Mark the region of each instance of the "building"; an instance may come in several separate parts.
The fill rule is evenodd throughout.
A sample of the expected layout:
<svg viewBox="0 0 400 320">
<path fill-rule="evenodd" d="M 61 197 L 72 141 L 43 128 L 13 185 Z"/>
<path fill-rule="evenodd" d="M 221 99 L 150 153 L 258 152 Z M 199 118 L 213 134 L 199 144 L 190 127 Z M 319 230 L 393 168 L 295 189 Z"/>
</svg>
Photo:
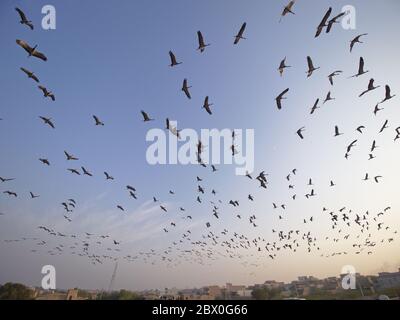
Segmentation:
<svg viewBox="0 0 400 320">
<path fill-rule="evenodd" d="M 376 279 L 376 283 L 378 291 L 379 290 L 391 288 L 396 287 L 400 287 L 400 267 L 398 271 L 399 272 L 391 272 L 393 273 L 387 272 L 383 272 L 379 273 L 377 278 Z"/>
</svg>

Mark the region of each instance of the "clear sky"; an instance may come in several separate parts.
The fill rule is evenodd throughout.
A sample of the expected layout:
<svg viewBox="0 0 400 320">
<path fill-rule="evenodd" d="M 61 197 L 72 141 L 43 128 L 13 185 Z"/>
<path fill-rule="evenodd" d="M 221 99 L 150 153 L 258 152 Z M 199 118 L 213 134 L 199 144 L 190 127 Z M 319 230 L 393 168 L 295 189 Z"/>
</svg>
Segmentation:
<svg viewBox="0 0 400 320">
<path fill-rule="evenodd" d="M 42 265 L 52 264 L 57 268 L 57 287 L 107 288 L 114 266 L 113 259 L 101 258 L 102 264 L 93 264 L 90 257 L 82 256 L 83 240 L 89 243 L 89 255 L 110 256 L 120 261 L 115 287 L 133 289 L 198 286 L 228 282 L 250 284 L 272 279 L 289 281 L 300 275 L 326 276 L 339 274 L 343 265 L 353 265 L 361 274 L 397 269 L 400 264 L 399 235 L 393 233 L 400 228 L 398 189 L 400 142 L 393 140 L 400 121 L 397 97 L 381 106 L 385 108 L 374 117 L 374 106 L 384 98 L 384 85 L 389 84 L 393 94 L 400 93 L 398 27 L 399 1 L 322 1 L 298 0 L 293 8 L 297 15 L 288 15 L 279 23 L 280 14 L 287 1 L 240 0 L 172 1 L 51 1 L 57 11 L 57 30 L 43 30 L 41 9 L 48 1 L 7 1 L 0 1 L 1 74 L 0 106 L 0 176 L 16 180 L 0 184 L 0 272 L 0 283 L 11 281 L 40 286 Z M 165 117 L 178 121 L 178 128 L 208 129 L 217 128 L 255 129 L 255 172 L 252 179 L 235 175 L 233 165 L 221 165 L 214 174 L 209 167 L 175 165 L 151 166 L 146 162 L 146 132 L 152 128 L 164 128 Z M 221 242 L 232 239 L 235 232 L 251 240 L 259 238 L 282 245 L 273 229 L 278 231 L 300 230 L 300 247 L 296 252 L 280 249 L 274 261 L 252 244 L 249 249 L 234 249 L 227 253 Z M 349 3 L 356 8 L 356 30 L 344 30 L 338 23 L 330 33 L 314 39 L 316 27 L 330 5 L 335 15 Z M 322 212 L 323 206 L 336 213 L 344 206 L 352 219 L 369 211 L 371 228 L 363 234 L 354 222 L 348 227 L 342 220 L 334 230 L 328 213 Z M 56 102 L 45 99 L 35 83 L 20 71 L 20 66 L 34 71 L 42 83 L 56 94 Z M 21 38 L 47 55 L 47 62 L 30 57 L 14 42 Z M 72 197 L 78 203 L 69 222 L 62 217 L 65 213 L 61 203 Z M 20 24 L 14 6 L 19 6 L 34 23 L 34 31 Z M 309 111 L 316 99 L 323 100 L 329 90 L 336 99 L 325 104 L 311 116 Z M 268 175 L 268 190 L 263 190 L 253 178 L 263 169 Z M 364 57 L 368 74 L 358 78 L 347 79 L 357 72 L 360 55 Z M 290 88 L 282 110 L 278 112 L 274 99 L 285 88 Z M 202 54 L 196 51 L 198 29 L 210 45 Z M 366 88 L 372 76 L 381 87 L 362 98 L 357 97 Z M 318 240 L 309 254 L 301 235 L 309 232 Z M 363 243 L 366 238 L 378 244 L 357 254 L 352 244 Z M 196 202 L 197 188 L 196 175 L 204 179 L 200 184 L 206 191 L 201 204 Z M 247 22 L 244 40 L 234 47 L 233 40 L 243 22 Z M 319 68 L 310 79 L 306 78 L 308 54 Z M 93 177 L 73 175 L 65 169 L 82 167 L 93 173 Z M 390 209 L 382 218 L 383 228 L 378 231 L 373 217 L 389 205 Z M 180 90 L 184 77 L 191 86 L 192 99 L 188 100 Z M 350 40 L 362 33 L 369 34 L 349 54 Z M 209 116 L 201 107 L 207 94 L 213 104 L 213 115 Z M 168 50 L 173 51 L 183 64 L 170 69 Z M 277 68 L 285 55 L 290 68 L 280 78 Z M 308 178 L 313 179 L 316 196 L 306 200 Z M 39 229 L 40 224 L 69 236 L 65 237 L 52 236 Z M 326 76 L 336 70 L 344 70 L 331 87 Z M 359 141 L 347 161 L 344 157 L 346 147 L 355 139 Z M 52 117 L 56 126 L 54 130 L 43 124 L 38 116 Z M 371 177 L 384 176 L 380 183 L 361 181 L 367 171 Z M 220 220 L 213 217 L 211 201 L 219 201 Z M 376 159 L 367 160 L 373 139 L 377 141 Z M 139 112 L 144 109 L 156 120 L 144 124 Z M 137 189 L 137 200 L 131 199 L 125 187 L 128 183 Z M 297 172 L 290 182 L 296 188 L 289 191 L 286 177 L 295 167 Z M 66 161 L 64 149 L 78 157 L 77 162 Z M 92 118 L 94 113 L 106 124 L 97 128 Z M 219 236 L 216 246 L 207 236 L 210 231 Z M 302 126 L 306 127 L 303 141 L 295 133 Z M 7 190 L 18 192 L 17 199 L 2 193 Z M 110 173 L 116 180 L 106 182 L 103 171 Z M 342 136 L 333 138 L 335 125 L 339 126 Z M 286 204 L 286 210 L 273 208 L 272 203 Z M 389 128 L 378 134 L 385 120 L 389 120 Z M 44 166 L 38 158 L 48 158 L 52 166 Z M 236 209 L 227 203 L 238 199 L 241 205 Z M 253 214 L 257 216 L 255 229 L 248 219 Z M 333 253 L 344 251 L 349 254 L 326 258 Z M 361 125 L 366 128 L 362 135 L 354 130 Z M 181 236 L 191 230 L 189 242 Z M 41 196 L 30 200 L 29 191 Z M 249 193 L 255 197 L 254 203 L 246 199 Z M 167 206 L 168 214 L 161 211 L 160 204 Z M 330 180 L 336 181 L 336 188 L 329 187 Z M 117 204 L 126 208 L 124 213 L 117 209 Z M 218 190 L 217 196 L 210 195 L 212 189 Z M 205 246 L 190 242 L 205 241 Z M 304 224 L 312 215 L 315 220 Z M 153 203 L 153 195 L 161 202 Z M 87 239 L 84 232 L 94 234 Z M 112 239 L 122 242 L 114 246 Z M 190 214 L 194 219 L 182 219 Z M 100 235 L 111 236 L 103 240 Z"/>
</svg>

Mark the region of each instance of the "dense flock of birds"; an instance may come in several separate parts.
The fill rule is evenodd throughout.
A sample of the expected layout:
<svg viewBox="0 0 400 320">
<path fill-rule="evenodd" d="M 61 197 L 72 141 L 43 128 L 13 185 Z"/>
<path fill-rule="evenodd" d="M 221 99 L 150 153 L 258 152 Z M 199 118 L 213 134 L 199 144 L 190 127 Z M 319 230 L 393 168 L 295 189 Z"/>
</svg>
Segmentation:
<svg viewBox="0 0 400 320">
<path fill-rule="evenodd" d="M 215 189 L 206 185 L 206 180 L 199 175 L 193 179 L 197 189 L 196 202 L 210 204 L 210 217 L 200 237 L 196 238 L 189 229 L 161 249 L 128 253 L 121 248 L 121 241 L 106 234 L 85 233 L 81 234 L 67 234 L 50 226 L 39 225 L 38 229 L 43 233 L 43 237 L 27 237 L 11 240 L 7 239 L 5 242 L 33 241 L 36 246 L 31 252 L 46 252 L 50 255 L 72 254 L 87 258 L 92 264 L 101 264 L 105 261 L 123 259 L 127 261 L 136 261 L 140 259 L 147 263 L 164 262 L 168 267 L 175 266 L 183 262 L 196 263 L 204 265 L 221 258 L 235 259 L 248 266 L 250 257 L 265 257 L 275 260 L 282 251 L 315 253 L 326 258 L 339 255 L 354 254 L 373 255 L 375 247 L 381 244 L 390 244 L 396 240 L 397 230 L 393 230 L 385 222 L 385 217 L 392 213 L 390 205 L 386 205 L 378 212 L 359 212 L 348 207 L 329 208 L 323 207 L 318 215 L 303 217 L 297 229 L 281 230 L 271 227 L 271 234 L 254 237 L 237 230 L 224 230 L 219 233 L 212 230 L 213 224 L 220 220 L 233 215 L 234 219 L 248 221 L 250 228 L 258 228 L 258 217 L 254 214 L 239 213 L 242 201 L 256 202 L 256 197 L 250 193 L 243 199 L 227 199 Z M 308 199 L 318 196 L 318 191 L 311 177 L 304 185 L 308 191 L 301 195 L 296 190 L 296 180 L 297 168 L 285 175 L 285 180 L 291 193 L 289 201 L 295 201 L 300 195 Z M 316 29 L 315 38 L 332 31 L 344 13 L 331 17 L 333 8 L 329 8 Z M 92 177 L 96 175 L 86 167 L 72 164 L 81 161 L 72 152 L 64 150 L 65 159 L 72 166 L 65 169 L 74 175 Z M 327 218 L 334 235 L 321 238 L 309 231 L 308 225 Z M 59 204 L 66 223 L 73 223 L 73 213 L 80 203 L 73 198 L 68 197 Z M 55 101 L 55 94 L 41 83 L 36 74 L 22 66 L 21 71 L 30 79 L 36 82 L 44 97 Z M 180 206 L 178 218 L 163 227 L 160 232 L 170 232 L 185 220 L 197 219 Z M 267 171 L 256 174 L 247 173 L 245 177 L 237 177 L 237 179 L 247 179 L 256 183 L 263 189 L 270 189 Z M 17 45 L 21 47 L 32 57 L 47 61 L 46 55 L 38 51 L 36 45 L 32 47 L 25 40 L 16 40 Z M 381 99 L 372 111 L 375 115 L 382 110 L 385 103 L 395 97 L 387 83 Z M 323 241 L 330 243 L 344 242 L 349 249 L 345 251 L 323 252 L 320 247 Z M 218 168 L 212 164 L 208 166 L 202 160 L 203 143 L 199 141 L 197 145 L 197 157 L 199 165 L 214 174 L 218 174 Z M 12 189 L 13 178 L 1 176 L 1 184 L 11 188 L 3 191 L 4 196 L 16 198 L 22 196 Z M 309 111 L 312 116 L 323 104 L 336 100 L 329 91 L 324 99 L 317 99 Z M 273 202 L 270 209 L 277 212 L 277 219 L 281 220 L 285 219 L 285 211 L 290 204 Z M 154 205 L 159 206 L 160 214 L 172 216 L 173 212 L 158 196 L 153 196 L 152 201 Z M 245 38 L 247 24 L 243 23 L 234 37 L 233 45 L 239 45 Z M 206 42 L 202 32 L 197 31 L 198 51 L 202 54 L 211 45 Z M 365 91 L 359 93 L 359 99 L 380 87 L 372 77 L 368 82 Z M 277 110 L 284 108 L 283 100 L 287 99 L 290 89 L 288 88 L 275 97 Z M 351 54 L 368 34 L 364 33 L 357 36 L 349 42 L 349 50 Z M 308 55 L 306 74 L 308 78 L 320 69 Z M 384 178 L 378 173 L 367 173 L 360 180 L 380 183 Z M 344 156 L 347 160 L 354 151 L 360 138 L 355 137 L 344 151 Z M 138 189 L 130 184 L 122 187 L 130 198 L 135 199 L 139 197 Z M 365 61 L 362 56 L 359 60 L 358 72 L 351 77 L 361 77 L 369 72 L 365 67 Z M 284 8 L 281 14 L 281 20 L 290 14 L 294 14 L 295 1 L 291 1 Z M 20 23 L 34 30 L 33 24 L 20 9 L 16 8 L 20 18 Z M 287 68 L 291 68 L 285 56 L 279 64 L 277 71 L 282 78 Z M 327 76 L 330 85 L 334 88 L 334 80 L 345 72 L 341 70 L 335 70 Z M 188 99 L 192 98 L 189 82 L 185 77 L 181 90 Z M 211 117 L 213 113 L 211 99 L 206 96 L 202 107 Z M 169 50 L 170 68 L 177 68 L 182 62 Z M 56 122 L 49 117 L 38 115 L 44 124 L 55 130 Z M 166 129 L 179 139 L 179 130 L 166 119 Z M 374 151 L 379 147 L 374 139 L 368 154 L 368 160 L 376 158 Z M 301 139 L 307 139 L 306 126 L 293 131 Z M 148 113 L 141 109 L 140 114 L 144 122 L 157 121 Z M 107 125 L 96 115 L 92 115 L 94 125 L 100 127 Z M 334 137 L 344 135 L 338 124 L 331 130 Z M 354 135 L 361 136 L 367 128 L 360 124 L 354 131 Z M 104 181 L 112 181 L 115 179 L 109 171 L 103 171 Z M 232 157 L 236 155 L 235 144 L 235 132 L 232 130 Z M 51 161 L 45 157 L 38 159 L 44 166 L 51 166 Z M 127 212 L 123 205 L 117 203 L 114 208 L 123 214 Z M 385 120 L 378 134 L 389 128 L 389 120 Z M 394 134 L 394 142 L 400 138 L 400 127 L 396 127 Z M 170 197 L 177 197 L 173 189 L 165 193 Z M 33 200 L 41 195 L 30 192 L 29 196 Z M 336 182 L 329 180 L 329 187 L 336 188 Z"/>
</svg>

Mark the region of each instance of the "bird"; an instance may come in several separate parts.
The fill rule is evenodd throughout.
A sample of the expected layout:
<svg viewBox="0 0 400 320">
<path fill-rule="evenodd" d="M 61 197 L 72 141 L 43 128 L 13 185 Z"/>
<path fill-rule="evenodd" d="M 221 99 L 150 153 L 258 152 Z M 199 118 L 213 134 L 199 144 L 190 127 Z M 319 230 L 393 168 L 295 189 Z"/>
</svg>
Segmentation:
<svg viewBox="0 0 400 320">
<path fill-rule="evenodd" d="M 2 183 L 12 181 L 16 179 L 14 178 L 6 178 L 0 177 L 0 180 Z"/>
<path fill-rule="evenodd" d="M 92 116 L 95 121 L 95 125 L 97 126 L 102 125 L 100 126 L 104 126 L 104 123 L 95 115 Z"/>
<path fill-rule="evenodd" d="M 318 103 L 319 103 L 319 99 L 317 99 L 314 104 L 312 108 L 311 107 L 311 111 L 310 114 L 312 115 L 315 111 L 315 110 L 319 108 Z"/>
<path fill-rule="evenodd" d="M 79 160 L 78 158 L 73 155 L 68 153 L 68 152 L 64 150 L 64 153 L 68 161 L 69 160 Z"/>
<path fill-rule="evenodd" d="M 8 195 L 11 196 L 17 197 L 18 196 L 17 193 L 16 193 L 12 191 L 4 191 L 3 193 Z"/>
<path fill-rule="evenodd" d="M 191 88 L 191 86 L 188 86 L 188 82 L 186 78 L 185 78 L 183 82 L 182 89 L 180 89 L 184 92 L 188 99 L 191 99 L 191 95 L 189 91 L 189 88 Z"/>
<path fill-rule="evenodd" d="M 143 117 L 143 121 L 145 122 L 152 121 L 155 119 L 151 119 L 148 115 L 147 113 L 142 110 L 141 109 L 141 113 Z"/>
<path fill-rule="evenodd" d="M 282 18 L 288 14 L 289 13 L 293 14 L 294 16 L 295 14 L 292 10 L 293 5 L 295 4 L 295 0 L 293 0 L 289 2 L 284 8 L 281 14 L 281 18 L 280 18 L 279 22 L 281 22 Z"/>
<path fill-rule="evenodd" d="M 288 92 L 289 92 L 289 88 L 286 89 L 277 96 L 275 100 L 276 100 L 276 102 L 278 110 L 281 110 L 282 108 L 282 101 L 283 99 L 287 99 L 287 98 L 283 96 Z"/>
<path fill-rule="evenodd" d="M 311 76 L 315 70 L 317 70 L 321 68 L 319 67 L 315 68 L 313 64 L 313 62 L 310 56 L 307 56 L 308 71 L 305 73 L 307 73 L 307 77 L 311 77 Z"/>
<path fill-rule="evenodd" d="M 55 127 L 53 123 L 51 118 L 48 118 L 41 116 L 38 117 L 43 120 L 45 124 L 49 125 L 50 127 L 54 129 Z"/>
<path fill-rule="evenodd" d="M 374 80 L 372 77 L 369 82 L 367 90 L 364 91 L 358 96 L 361 97 L 367 93 L 380 87 L 381 86 L 374 86 Z"/>
<path fill-rule="evenodd" d="M 117 205 L 117 208 L 122 211 L 125 211 L 123 207 L 121 205 Z"/>
<path fill-rule="evenodd" d="M 370 71 L 365 71 L 364 68 L 364 61 L 363 57 L 360 57 L 359 64 L 359 66 L 358 73 L 352 76 L 351 77 L 351 78 L 356 77 L 358 77 L 369 72 Z"/>
<path fill-rule="evenodd" d="M 132 190 L 130 191 L 136 192 L 136 189 L 133 187 L 129 185 L 127 185 L 126 188 L 128 190 Z"/>
<path fill-rule="evenodd" d="M 323 29 L 323 28 L 327 26 L 327 22 L 332 11 L 332 9 L 330 6 L 329 8 L 325 14 L 319 25 L 317 27 L 317 31 L 315 35 L 315 38 L 317 38 L 321 33 Z"/>
<path fill-rule="evenodd" d="M 24 72 L 28 77 L 29 78 L 30 78 L 37 82 L 38 83 L 39 83 L 39 79 L 37 77 L 34 73 L 30 71 L 25 68 L 21 67 L 20 70 Z"/>
<path fill-rule="evenodd" d="M 167 212 L 167 210 L 164 206 L 160 205 L 160 208 L 165 212 Z"/>
<path fill-rule="evenodd" d="M 80 175 L 80 173 L 77 169 L 69 168 L 67 170 L 74 174 L 79 175 Z"/>
<path fill-rule="evenodd" d="M 105 177 L 106 175 L 106 180 L 114 180 L 114 177 L 110 176 L 107 172 L 104 172 Z"/>
<path fill-rule="evenodd" d="M 334 82 L 333 84 L 333 77 L 340 75 L 340 74 L 344 72 L 340 70 L 338 70 L 333 72 L 328 76 L 328 78 L 330 83 L 333 87 Z"/>
<path fill-rule="evenodd" d="M 44 97 L 48 97 L 51 98 L 52 101 L 55 101 L 55 96 L 52 92 L 47 90 L 47 88 L 41 85 L 38 86 L 38 87 L 43 93 Z"/>
<path fill-rule="evenodd" d="M 329 101 L 334 100 L 336 99 L 331 97 L 331 92 L 329 91 L 323 103 L 324 104 Z"/>
<path fill-rule="evenodd" d="M 247 22 L 244 22 L 241 27 L 238 33 L 235 37 L 234 43 L 235 45 L 238 44 L 241 39 L 247 39 L 243 37 L 243 34 L 245 30 L 247 24 L 245 23 Z"/>
<path fill-rule="evenodd" d="M 182 62 L 177 62 L 176 58 L 173 52 L 171 51 L 169 51 L 170 61 L 171 59 L 171 64 L 168 66 L 172 67 L 176 66 L 180 64 L 182 64 Z"/>
<path fill-rule="evenodd" d="M 278 70 L 280 74 L 280 76 L 282 76 L 285 68 L 287 68 L 291 67 L 291 66 L 286 65 L 286 56 L 280 63 Z"/>
<path fill-rule="evenodd" d="M 397 95 L 391 95 L 391 90 L 389 85 L 386 85 L 385 88 L 385 98 L 379 103 L 381 104 L 391 99 Z"/>
<path fill-rule="evenodd" d="M 32 23 L 32 21 L 28 20 L 26 16 L 22 10 L 17 7 L 15 9 L 18 13 L 20 17 L 20 23 L 25 25 L 29 27 L 32 31 L 34 28 L 34 27 Z"/>
<path fill-rule="evenodd" d="M 207 112 L 208 114 L 212 115 L 212 110 L 211 112 L 210 106 L 214 105 L 212 104 L 213 103 L 209 104 L 209 98 L 210 97 L 206 96 L 204 102 L 202 109 L 203 107 Z"/>
<path fill-rule="evenodd" d="M 337 126 L 335 126 L 335 135 L 334 136 L 336 137 L 342 135 L 344 134 L 339 132 L 339 127 Z"/>
<path fill-rule="evenodd" d="M 92 177 L 92 174 L 86 169 L 82 166 L 81 168 L 83 172 L 84 175 L 88 175 L 88 176 Z"/>
<path fill-rule="evenodd" d="M 362 134 L 363 133 L 362 130 L 365 129 L 365 126 L 360 126 L 355 130 Z"/>
<path fill-rule="evenodd" d="M 361 34 L 357 36 L 353 39 L 350 42 L 350 52 L 352 52 L 353 48 L 356 43 L 364 43 L 360 41 L 360 38 L 363 36 L 369 35 L 366 33 L 363 34 Z"/>
<path fill-rule="evenodd" d="M 374 115 L 376 116 L 378 112 L 384 109 L 385 108 L 379 108 L 379 103 L 377 104 L 376 105 L 374 109 Z"/>
<path fill-rule="evenodd" d="M 27 53 L 28 51 L 28 57 L 33 56 L 40 59 L 44 61 L 47 61 L 47 57 L 42 53 L 36 50 L 37 46 L 36 44 L 33 48 L 28 45 L 25 41 L 17 39 L 16 42 L 19 46 L 21 46 Z"/>
<path fill-rule="evenodd" d="M 338 23 L 340 22 L 336 21 L 347 13 L 343 12 L 341 13 L 329 20 L 326 31 L 326 33 L 329 33 L 330 32 L 332 28 L 334 23 Z"/>
<path fill-rule="evenodd" d="M 210 46 L 210 44 L 205 44 L 203 36 L 201 32 L 202 31 L 197 31 L 198 41 L 198 43 L 199 45 L 197 50 L 201 51 L 199 52 L 204 52 L 205 48 L 208 46 Z"/>
<path fill-rule="evenodd" d="M 386 129 L 388 128 L 388 120 L 386 120 L 383 125 L 379 132 L 380 133 L 381 133 Z"/>
<path fill-rule="evenodd" d="M 34 195 L 31 191 L 30 193 L 31 199 L 34 199 L 40 197 L 39 195 Z"/>
<path fill-rule="evenodd" d="M 44 164 L 50 166 L 50 163 L 48 159 L 40 158 L 39 157 L 39 161 L 40 161 Z"/>
<path fill-rule="evenodd" d="M 381 176 L 375 176 L 374 179 L 376 183 L 379 183 L 379 179 L 384 178 Z"/>
<path fill-rule="evenodd" d="M 371 153 L 376 149 L 379 147 L 376 145 L 376 141 L 374 140 L 371 147 L 371 152 L 370 150 Z"/>
<path fill-rule="evenodd" d="M 305 127 L 300 128 L 297 132 L 296 132 L 298 136 L 302 139 L 304 139 L 304 138 L 303 134 L 302 134 L 305 129 Z"/>
</svg>

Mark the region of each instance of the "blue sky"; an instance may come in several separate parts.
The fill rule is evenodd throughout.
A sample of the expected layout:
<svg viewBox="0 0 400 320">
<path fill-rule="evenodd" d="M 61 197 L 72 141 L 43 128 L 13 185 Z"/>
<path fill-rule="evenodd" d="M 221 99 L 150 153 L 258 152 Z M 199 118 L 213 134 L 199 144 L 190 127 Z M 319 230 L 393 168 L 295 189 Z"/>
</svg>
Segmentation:
<svg viewBox="0 0 400 320">
<path fill-rule="evenodd" d="M 397 13 L 400 5 L 397 1 L 298 1 L 294 8 L 296 15 L 286 17 L 279 23 L 279 16 L 286 1 L 211 1 L 83 1 L 51 1 L 57 11 L 57 29 L 48 31 L 40 28 L 42 1 L 2 1 L 0 5 L 0 37 L 3 43 L 1 52 L 0 131 L 0 176 L 17 178 L 12 182 L 0 184 L 0 190 L 15 190 L 20 196 L 16 199 L 0 195 L 0 240 L 17 239 L 27 236 L 46 239 L 49 243 L 47 248 L 31 254 L 36 242 L 0 243 L 0 282 L 17 281 L 39 285 L 41 265 L 50 264 L 56 265 L 60 287 L 81 286 L 91 288 L 107 287 L 114 263 L 109 261 L 93 266 L 87 259 L 66 253 L 59 256 L 51 256 L 46 252 L 65 240 L 50 238 L 36 229 L 38 225 L 47 225 L 67 234 L 104 233 L 122 241 L 120 253 L 114 252 L 115 256 L 155 250 L 160 253 L 188 229 L 193 230 L 193 240 L 207 233 L 205 222 L 210 221 L 215 234 L 224 229 L 274 239 L 270 229 L 285 230 L 300 227 L 304 217 L 319 216 L 323 205 L 335 209 L 345 206 L 354 210 L 378 212 L 390 204 L 396 213 L 400 204 L 396 196 L 398 145 L 393 143 L 394 129 L 400 125 L 396 99 L 386 103 L 384 110 L 375 118 L 372 112 L 375 104 L 385 96 L 382 87 L 362 99 L 357 98 L 373 76 L 379 85 L 389 84 L 395 94 L 399 87 L 397 59 L 400 49 L 396 41 L 398 25 Z M 374 272 L 386 264 L 391 269 L 400 263 L 397 242 L 376 249 L 375 256 L 352 256 L 321 259 L 317 253 L 284 254 L 274 262 L 253 252 L 237 260 L 220 259 L 205 267 L 185 262 L 174 269 L 159 261 L 152 265 L 139 258 L 135 263 L 121 262 L 116 286 L 134 289 L 171 286 L 181 287 L 226 282 L 261 282 L 269 278 L 288 280 L 302 274 L 328 275 L 339 274 L 342 265 L 353 264 L 361 271 Z M 233 166 L 220 166 L 218 173 L 196 166 L 151 166 L 147 164 L 145 135 L 150 128 L 164 128 L 165 117 L 177 120 L 179 128 L 255 129 L 255 172 L 269 172 L 270 189 L 263 191 L 256 183 L 235 175 Z M 315 28 L 330 5 L 336 14 L 348 3 L 357 9 L 357 30 L 344 30 L 337 24 L 331 33 L 314 40 Z M 20 66 L 34 71 L 44 85 L 56 93 L 55 103 L 44 99 L 34 83 L 20 71 Z M 15 44 L 15 39 L 24 39 L 47 55 L 48 62 L 26 57 L 25 52 Z M 71 197 L 79 202 L 70 225 L 64 218 L 60 203 Z M 298 169 L 295 183 L 300 200 L 293 202 L 284 177 L 294 168 Z M 321 217 L 309 227 L 322 240 L 330 231 L 329 221 Z M 330 89 L 337 100 L 327 103 L 312 116 L 308 113 L 316 98 L 323 99 Z M 34 32 L 19 24 L 15 6 L 20 7 L 35 24 Z M 365 171 L 385 176 L 381 185 L 360 184 Z M 357 71 L 359 56 L 364 56 L 369 74 L 357 79 L 346 79 Z M 202 177 L 207 194 L 202 205 L 196 204 L 197 191 L 196 175 Z M 309 54 L 320 68 L 310 79 L 306 79 L 306 58 Z M 66 168 L 84 166 L 94 174 L 93 178 L 71 175 Z M 368 33 L 364 43 L 349 53 L 349 41 L 359 33 Z M 288 86 L 290 91 L 280 113 L 276 108 L 274 98 Z M 245 217 L 253 213 L 259 218 L 257 231 L 244 219 L 240 222 L 234 217 L 239 212 Z M 208 201 L 221 199 L 221 220 L 215 221 Z M 233 39 L 243 22 L 247 22 L 246 39 L 234 47 Z M 318 196 L 308 202 L 303 196 L 309 189 L 306 184 L 312 176 Z M 347 162 L 343 157 L 347 144 L 358 138 L 358 148 Z M 202 55 L 197 50 L 197 30 L 202 32 L 209 46 Z M 377 160 L 367 162 L 369 145 L 376 138 L 378 142 Z M 166 216 L 150 202 L 154 195 L 168 206 L 170 212 Z M 328 240 L 322 249 L 326 254 L 352 245 L 342 242 L 334 246 Z M 288 204 L 281 222 L 272 208 L 272 202 Z M 291 67 L 281 79 L 276 69 L 284 56 Z M 193 99 L 189 101 L 180 90 L 184 78 L 188 78 Z M 212 117 L 201 108 L 206 94 L 214 104 Z M 128 183 L 138 189 L 138 200 L 129 199 L 124 188 Z M 56 127 L 55 131 L 42 124 L 38 116 L 53 117 Z M 331 88 L 327 75 L 337 69 L 344 71 Z M 157 121 L 144 125 L 139 114 L 143 108 Z M 170 49 L 183 64 L 173 68 L 168 67 Z M 195 218 L 191 221 L 181 219 L 178 209 L 182 205 Z M 79 157 L 77 164 L 65 161 L 64 149 Z M 226 204 L 231 199 L 241 200 L 240 209 L 234 210 Z M 400 222 L 394 215 L 386 221 L 395 231 Z M 166 234 L 161 230 L 173 220 L 178 227 Z M 377 132 L 387 118 L 391 128 L 378 136 Z M 294 132 L 306 125 L 305 140 L 301 141 Z M 94 127 L 93 113 L 106 123 L 104 127 Z M 368 128 L 362 137 L 357 136 L 355 128 L 362 124 Z M 345 135 L 333 139 L 334 125 L 338 125 Z M 42 157 L 49 159 L 52 165 L 47 168 L 37 160 Z M 115 177 L 115 181 L 105 181 L 103 170 Z M 29 191 L 42 195 L 39 199 L 29 200 Z M 256 197 L 254 205 L 245 199 L 250 192 Z M 333 192 L 329 187 L 330 179 L 339 185 Z M 116 209 L 118 203 L 128 212 L 124 214 Z M 212 188 L 218 191 L 216 199 L 209 194 Z M 95 252 L 107 252 L 106 244 Z M 286 270 L 294 262 L 298 267 Z M 176 196 L 167 194 L 172 188 Z"/>
</svg>

